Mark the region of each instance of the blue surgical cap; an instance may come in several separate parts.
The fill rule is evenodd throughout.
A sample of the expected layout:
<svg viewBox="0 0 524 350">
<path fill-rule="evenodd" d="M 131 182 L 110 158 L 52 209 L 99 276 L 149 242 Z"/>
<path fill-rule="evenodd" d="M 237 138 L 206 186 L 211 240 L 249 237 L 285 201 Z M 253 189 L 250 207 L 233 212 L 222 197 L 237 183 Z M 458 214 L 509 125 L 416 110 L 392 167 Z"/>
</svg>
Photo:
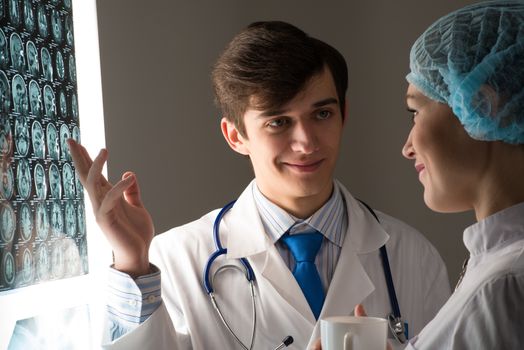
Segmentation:
<svg viewBox="0 0 524 350">
<path fill-rule="evenodd" d="M 493 141 L 499 140 L 510 144 L 524 144 L 524 1 L 494 0 L 468 6 L 442 17 L 429 27 L 415 42 L 410 53 L 410 71 L 406 79 L 428 97 L 435 100 L 449 105 L 471 137 L 478 140 Z"/>
</svg>

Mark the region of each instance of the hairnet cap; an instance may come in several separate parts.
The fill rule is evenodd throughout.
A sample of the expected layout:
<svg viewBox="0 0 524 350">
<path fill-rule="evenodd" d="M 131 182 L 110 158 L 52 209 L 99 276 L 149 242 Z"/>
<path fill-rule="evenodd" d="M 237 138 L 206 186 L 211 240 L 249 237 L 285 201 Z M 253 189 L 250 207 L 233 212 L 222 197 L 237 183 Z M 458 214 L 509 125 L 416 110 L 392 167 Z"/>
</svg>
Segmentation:
<svg viewBox="0 0 524 350">
<path fill-rule="evenodd" d="M 494 0 L 468 6 L 446 15 L 435 22 L 417 39 L 410 52 L 410 73 L 405 78 L 430 98 L 449 105 L 464 126 L 470 136 L 479 140 L 494 141 L 498 140 L 513 144 L 524 144 L 524 1 Z"/>
</svg>

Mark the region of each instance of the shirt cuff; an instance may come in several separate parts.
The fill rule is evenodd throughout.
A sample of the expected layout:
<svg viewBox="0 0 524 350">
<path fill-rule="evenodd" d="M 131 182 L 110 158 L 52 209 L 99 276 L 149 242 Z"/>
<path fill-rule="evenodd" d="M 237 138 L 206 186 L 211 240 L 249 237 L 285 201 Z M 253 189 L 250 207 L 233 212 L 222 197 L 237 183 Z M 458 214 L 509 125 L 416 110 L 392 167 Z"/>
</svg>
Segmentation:
<svg viewBox="0 0 524 350">
<path fill-rule="evenodd" d="M 110 267 L 108 281 L 108 295 L 107 308 L 110 318 L 124 326 L 132 327 L 142 323 L 161 305 L 161 277 L 160 270 L 155 266 L 150 264 L 152 273 L 134 279 L 127 274 Z"/>
</svg>

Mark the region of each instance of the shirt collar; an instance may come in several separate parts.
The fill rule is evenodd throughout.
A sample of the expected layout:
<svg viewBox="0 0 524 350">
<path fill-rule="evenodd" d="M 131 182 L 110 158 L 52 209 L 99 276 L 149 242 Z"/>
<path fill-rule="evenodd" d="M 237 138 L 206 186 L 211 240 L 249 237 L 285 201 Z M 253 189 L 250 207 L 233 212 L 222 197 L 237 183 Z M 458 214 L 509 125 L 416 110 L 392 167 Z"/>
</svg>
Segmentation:
<svg viewBox="0 0 524 350">
<path fill-rule="evenodd" d="M 472 257 L 497 249 L 500 249 L 518 240 L 524 239 L 524 202 L 522 202 L 491 215 L 471 226 L 467 228 L 464 232 L 463 240 L 465 245 Z"/>
<path fill-rule="evenodd" d="M 257 185 L 253 186 L 253 196 L 263 225 L 266 232 L 273 243 L 279 240 L 282 235 L 289 231 L 290 234 L 303 232 L 310 228 L 317 230 L 333 243 L 341 248 L 348 225 L 348 217 L 346 208 L 346 204 L 343 198 L 340 187 L 337 181 L 334 181 L 334 187 L 332 195 L 326 203 L 311 216 L 304 220 L 296 218 L 272 202 L 262 194 Z"/>
</svg>

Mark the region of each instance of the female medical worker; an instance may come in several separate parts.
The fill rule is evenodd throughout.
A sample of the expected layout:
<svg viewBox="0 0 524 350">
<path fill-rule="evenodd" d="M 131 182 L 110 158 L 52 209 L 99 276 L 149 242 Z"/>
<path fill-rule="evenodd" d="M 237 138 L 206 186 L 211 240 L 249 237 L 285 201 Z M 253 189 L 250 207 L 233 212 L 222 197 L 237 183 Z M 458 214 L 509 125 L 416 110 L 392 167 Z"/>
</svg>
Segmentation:
<svg viewBox="0 0 524 350">
<path fill-rule="evenodd" d="M 395 289 L 403 318 L 412 332 L 418 332 L 449 296 L 447 274 L 438 253 L 419 233 L 397 220 L 377 212 L 380 222 L 333 177 L 344 121 L 347 66 L 340 53 L 330 46 L 283 22 L 264 22 L 251 25 L 234 38 L 220 58 L 213 72 L 216 95 L 225 116 L 221 124 L 225 139 L 233 150 L 250 158 L 256 177 L 221 220 L 217 221 L 218 211 L 214 211 L 193 222 L 156 236 L 148 250 L 153 234 L 152 221 L 140 202 L 138 185 L 134 175 L 126 174 L 123 180 L 113 187 L 100 173 L 107 156 L 104 150 L 93 162 L 82 147 L 69 140 L 77 171 L 90 196 L 98 221 L 114 249 L 116 269 L 127 273 L 113 273 L 128 289 L 123 293 L 114 293 L 110 298 L 110 342 L 105 347 L 109 349 L 242 349 L 235 336 L 249 349 L 275 349 L 287 335 L 295 338 L 289 349 L 307 349 L 311 339 L 318 338 L 318 320 L 321 316 L 350 314 L 356 304 L 363 303 L 370 315 L 388 316 L 392 309 L 379 249 L 386 243 Z M 308 285 L 326 297 L 322 304 L 315 303 L 320 299 L 309 298 L 291 271 L 293 259 L 282 241 L 299 237 L 319 238 L 318 233 L 307 234 L 300 230 L 315 228 L 324 236 L 315 262 L 321 279 Z M 246 258 L 256 279 L 254 291 L 256 322 L 253 330 L 252 296 L 244 272 L 232 268 L 217 270 L 225 264 L 239 266 L 238 258 Z M 228 252 L 211 264 L 211 274 L 203 273 L 209 258 L 216 250 L 213 240 L 213 228 L 215 221 L 220 231 L 217 235 Z M 231 329 L 231 334 L 216 313 L 203 285 L 203 275 L 210 278 L 219 307 Z M 149 257 L 162 272 L 162 298 L 154 292 L 159 273 L 149 265 Z M 303 267 L 306 259 L 298 259 Z M 111 290 L 122 291 L 118 285 Z"/>
<path fill-rule="evenodd" d="M 424 200 L 427 206 L 438 212 L 457 212 L 474 209 L 478 222 L 464 230 L 463 240 L 469 252 L 469 258 L 461 281 L 450 298 L 437 315 L 409 344 L 411 349 L 522 349 L 524 345 L 522 318 L 524 312 L 524 1 L 498 1 L 484 2 L 468 6 L 439 19 L 416 40 L 410 55 L 410 71 L 408 75 L 407 106 L 413 117 L 413 125 L 403 150 L 404 156 L 412 160 L 424 189 Z"/>
</svg>

